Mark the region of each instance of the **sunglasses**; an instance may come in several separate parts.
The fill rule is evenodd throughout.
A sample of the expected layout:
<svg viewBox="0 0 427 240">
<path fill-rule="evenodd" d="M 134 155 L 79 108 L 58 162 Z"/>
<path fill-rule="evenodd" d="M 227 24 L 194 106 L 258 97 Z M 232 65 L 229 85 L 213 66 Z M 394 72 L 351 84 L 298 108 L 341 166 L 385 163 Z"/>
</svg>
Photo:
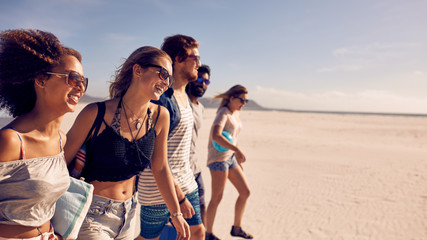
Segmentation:
<svg viewBox="0 0 427 240">
<path fill-rule="evenodd" d="M 204 79 L 201 77 L 200 77 L 196 80 L 198 84 L 199 83 L 203 84 L 203 82 L 207 85 L 211 84 L 210 83 L 210 80 L 206 79 Z"/>
<path fill-rule="evenodd" d="M 246 104 L 250 101 L 248 99 L 244 99 L 239 97 L 234 97 L 240 100 L 241 104 Z"/>
<path fill-rule="evenodd" d="M 201 56 L 195 55 L 188 55 L 188 58 L 190 58 L 194 59 L 198 62 L 200 63 L 201 62 L 200 57 Z"/>
<path fill-rule="evenodd" d="M 173 78 L 165 68 L 161 66 L 153 64 L 143 64 L 145 65 L 141 65 L 141 67 L 155 67 L 160 69 L 161 70 L 157 71 L 159 74 L 159 78 L 164 81 L 168 81 L 168 85 L 171 86 L 173 82 Z"/>
<path fill-rule="evenodd" d="M 69 86 L 74 87 L 72 88 L 79 86 L 81 83 L 84 87 L 83 92 L 86 92 L 88 84 L 88 78 L 85 77 L 74 71 L 70 71 L 69 73 L 60 73 L 50 72 L 46 72 L 46 74 L 52 75 L 56 75 L 62 77 L 66 77 L 66 84 Z"/>
</svg>

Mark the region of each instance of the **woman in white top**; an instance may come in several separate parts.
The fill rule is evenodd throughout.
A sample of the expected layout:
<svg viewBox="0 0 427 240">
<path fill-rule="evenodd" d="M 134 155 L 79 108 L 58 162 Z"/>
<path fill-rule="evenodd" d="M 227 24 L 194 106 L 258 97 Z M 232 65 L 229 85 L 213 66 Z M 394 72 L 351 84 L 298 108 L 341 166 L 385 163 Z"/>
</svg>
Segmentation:
<svg viewBox="0 0 427 240">
<path fill-rule="evenodd" d="M 80 54 L 75 50 L 64 47 L 53 34 L 37 30 L 7 30 L 0 33 L 0 101 L 1 107 L 7 110 L 15 119 L 0 131 L 0 239 L 29 239 L 33 240 L 48 239 L 56 239 L 50 221 L 55 211 L 55 203 L 68 188 L 70 182 L 63 150 L 66 136 L 59 128 L 64 114 L 75 110 L 77 103 L 87 89 L 87 78 L 83 77 L 83 71 Z"/>
<path fill-rule="evenodd" d="M 242 164 L 246 161 L 246 157 L 238 146 L 238 138 L 241 128 L 241 121 L 239 115 L 239 111 L 246 105 L 248 92 L 246 88 L 240 85 L 235 85 L 224 93 L 213 97 L 222 99 L 210 132 L 208 148 L 208 166 L 212 177 L 211 186 L 212 190 L 211 199 L 207 209 L 206 240 L 214 240 L 218 239 L 213 233 L 213 225 L 218 206 L 222 198 L 227 178 L 234 185 L 239 194 L 235 206 L 235 212 L 234 223 L 231 230 L 231 235 L 251 239 L 254 237 L 242 230 L 241 225 L 242 218 L 247 200 L 250 194 L 250 190 L 243 171 Z"/>
</svg>

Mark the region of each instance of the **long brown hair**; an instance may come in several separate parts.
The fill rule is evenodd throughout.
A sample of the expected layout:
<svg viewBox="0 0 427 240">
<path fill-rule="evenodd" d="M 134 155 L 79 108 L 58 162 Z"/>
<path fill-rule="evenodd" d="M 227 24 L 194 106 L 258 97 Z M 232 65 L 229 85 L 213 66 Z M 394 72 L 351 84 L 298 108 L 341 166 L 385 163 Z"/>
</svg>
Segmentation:
<svg viewBox="0 0 427 240">
<path fill-rule="evenodd" d="M 137 49 L 131 54 L 119 68 L 116 72 L 114 81 L 110 85 L 110 98 L 120 97 L 124 95 L 128 89 L 131 83 L 133 74 L 133 67 L 135 63 L 141 66 L 149 64 L 154 64 L 155 60 L 162 57 L 167 58 L 171 63 L 172 61 L 168 54 L 162 50 L 154 47 L 149 46 L 145 46 Z"/>
<path fill-rule="evenodd" d="M 227 106 L 229 102 L 231 97 L 237 97 L 242 94 L 248 94 L 248 91 L 244 86 L 240 85 L 235 85 L 225 92 L 220 94 L 213 97 L 213 99 L 222 99 L 220 104 L 218 108 L 218 110 L 222 107 Z"/>
</svg>

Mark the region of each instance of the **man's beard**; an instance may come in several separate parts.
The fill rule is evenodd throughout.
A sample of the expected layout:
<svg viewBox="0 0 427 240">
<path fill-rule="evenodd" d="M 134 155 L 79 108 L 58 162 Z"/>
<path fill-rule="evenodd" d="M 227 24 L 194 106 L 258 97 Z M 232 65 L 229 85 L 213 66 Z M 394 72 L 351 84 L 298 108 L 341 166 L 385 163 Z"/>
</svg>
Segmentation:
<svg viewBox="0 0 427 240">
<path fill-rule="evenodd" d="M 191 72 L 189 72 L 186 74 L 186 78 L 188 79 L 188 82 L 192 82 L 197 80 L 198 76 L 198 75 Z"/>
<path fill-rule="evenodd" d="M 204 94 L 206 90 L 201 86 L 199 86 L 195 85 L 191 83 L 189 84 L 189 88 L 191 95 L 192 95 L 196 97 L 202 97 Z"/>
</svg>

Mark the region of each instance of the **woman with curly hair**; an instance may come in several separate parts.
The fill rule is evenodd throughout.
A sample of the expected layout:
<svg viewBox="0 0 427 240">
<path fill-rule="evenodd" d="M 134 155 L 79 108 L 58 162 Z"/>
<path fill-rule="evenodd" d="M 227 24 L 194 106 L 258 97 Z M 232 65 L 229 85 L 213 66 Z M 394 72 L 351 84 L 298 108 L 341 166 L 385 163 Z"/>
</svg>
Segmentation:
<svg viewBox="0 0 427 240">
<path fill-rule="evenodd" d="M 137 204 L 136 187 L 136 176 L 147 167 L 151 167 L 157 186 L 161 193 L 171 214 L 171 220 L 177 230 L 179 239 L 190 239 L 190 228 L 184 219 L 176 196 L 173 179 L 167 161 L 167 140 L 169 128 L 169 114 L 166 108 L 150 102 L 150 100 L 157 100 L 172 82 L 172 62 L 169 56 L 163 51 L 154 47 L 146 46 L 137 49 L 129 56 L 118 70 L 114 80 L 110 86 L 110 100 L 87 105 L 81 112 L 70 130 L 67 134 L 68 140 L 66 147 L 66 160 L 71 161 L 89 134 L 90 142 L 86 149 L 86 160 L 82 175 L 86 181 L 94 185 L 94 194 L 91 206 L 80 230 L 78 239 L 121 239 L 125 240 L 134 239 L 134 231 L 137 218 L 136 211 Z M 92 124 L 96 121 L 99 112 L 102 118 L 98 130 L 90 131 Z"/>
<path fill-rule="evenodd" d="M 212 125 L 209 139 L 208 150 L 208 165 L 211 175 L 212 190 L 211 199 L 207 209 L 207 227 L 206 240 L 215 240 L 219 239 L 213 233 L 213 226 L 218 206 L 222 198 L 227 179 L 230 181 L 237 190 L 239 195 L 235 203 L 234 222 L 230 232 L 232 236 L 241 237 L 247 239 L 253 239 L 252 235 L 242 230 L 241 223 L 247 200 L 250 194 L 250 190 L 245 176 L 243 172 L 242 164 L 246 161 L 246 157 L 238 145 L 238 136 L 242 127 L 239 112 L 248 102 L 247 98 L 248 92 L 246 88 L 240 85 L 235 85 L 227 91 L 214 97 L 221 100 L 216 117 Z M 229 134 L 231 138 L 227 137 Z"/>
<path fill-rule="evenodd" d="M 6 109 L 15 119 L 0 131 L 0 239 L 56 239 L 50 221 L 55 211 L 55 204 L 58 199 L 67 189 L 70 181 L 64 155 L 63 147 L 66 140 L 65 134 L 59 130 L 62 119 L 65 113 L 74 111 L 87 86 L 87 79 L 83 77 L 83 71 L 80 54 L 75 50 L 64 47 L 54 35 L 48 32 L 31 30 L 7 30 L 0 33 L 0 105 L 2 109 Z"/>
</svg>

